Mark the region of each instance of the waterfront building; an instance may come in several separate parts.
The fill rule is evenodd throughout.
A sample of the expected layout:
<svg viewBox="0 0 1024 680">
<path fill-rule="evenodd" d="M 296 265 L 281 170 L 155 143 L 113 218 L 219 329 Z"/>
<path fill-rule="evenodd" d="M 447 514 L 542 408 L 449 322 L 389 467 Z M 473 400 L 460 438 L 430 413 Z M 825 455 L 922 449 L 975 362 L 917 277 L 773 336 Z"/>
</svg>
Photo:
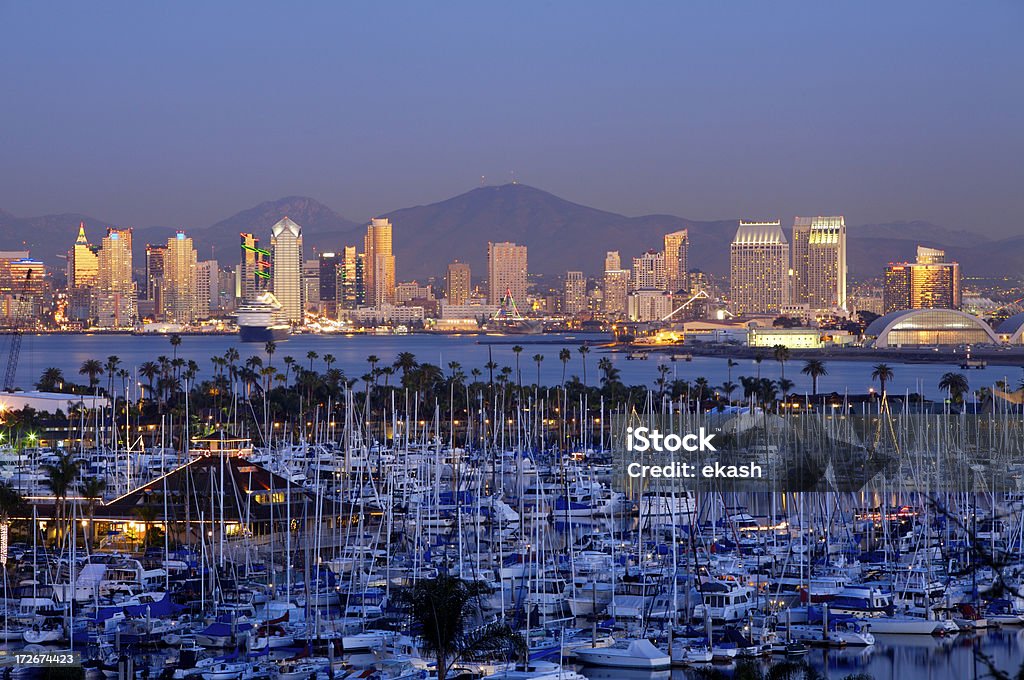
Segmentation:
<svg viewBox="0 0 1024 680">
<path fill-rule="evenodd" d="M 77 238 L 72 248 L 68 251 L 67 264 L 67 279 L 69 288 L 91 287 L 97 283 L 99 271 L 99 260 L 97 249 L 89 243 L 85 232 L 84 222 L 80 222 Z"/>
<path fill-rule="evenodd" d="M 664 256 L 666 284 L 669 291 L 675 293 L 682 291 L 687 294 L 690 289 L 688 278 L 688 256 L 689 242 L 687 229 L 683 229 L 664 235 Z"/>
<path fill-rule="evenodd" d="M 755 222 L 741 221 L 730 247 L 730 294 L 733 312 L 738 315 L 755 314 L 776 314 L 789 300 L 789 246 L 779 221 Z"/>
<path fill-rule="evenodd" d="M 586 278 L 582 271 L 570 271 L 566 273 L 564 299 L 564 309 L 565 314 L 574 315 L 587 310 L 587 298 L 586 293 L 587 289 Z"/>
<path fill-rule="evenodd" d="M 452 304 L 446 301 L 440 302 L 440 318 L 448 320 L 471 319 L 479 321 L 490 319 L 496 315 L 500 309 L 500 305 L 487 304 L 479 299 L 476 303 L 468 302 L 461 304 Z"/>
<path fill-rule="evenodd" d="M 319 312 L 320 302 L 320 266 L 319 259 L 308 259 L 303 262 L 302 273 L 303 298 L 306 311 Z"/>
<path fill-rule="evenodd" d="M 352 320 L 368 326 L 383 324 L 408 324 L 421 323 L 425 317 L 425 309 L 420 306 L 400 306 L 389 304 L 384 304 L 379 307 L 365 307 L 349 312 L 349 316 Z"/>
<path fill-rule="evenodd" d="M 891 263 L 885 271 L 884 308 L 886 313 L 896 311 L 910 309 L 941 308 L 959 309 L 961 305 L 961 278 L 959 264 L 955 262 L 946 262 L 944 251 L 918 245 L 915 263 Z"/>
<path fill-rule="evenodd" d="M 1020 345 L 1024 344 L 1024 312 L 1009 317 L 1001 322 L 996 331 L 1001 341 L 1010 345 Z"/>
<path fill-rule="evenodd" d="M 29 257 L 27 251 L 0 251 L 0 294 L 2 325 L 23 327 L 37 324 L 42 316 L 43 304 L 49 287 L 44 264 L 40 261 Z"/>
<path fill-rule="evenodd" d="M 341 258 L 336 252 L 324 252 L 319 255 L 318 278 L 318 297 L 324 314 L 334 318 L 337 314 L 338 290 Z"/>
<path fill-rule="evenodd" d="M 630 271 L 618 269 L 604 271 L 603 309 L 606 315 L 613 318 L 621 317 L 626 314 L 630 277 Z"/>
<path fill-rule="evenodd" d="M 196 319 L 203 319 L 209 318 L 211 312 L 220 309 L 219 268 L 216 260 L 205 260 L 196 263 Z"/>
<path fill-rule="evenodd" d="M 948 309 L 925 308 L 893 311 L 873 321 L 865 331 L 865 337 L 873 338 L 873 346 L 879 348 L 907 346 L 956 346 L 1000 343 L 999 338 L 987 322 L 982 319 L 958 310 Z"/>
<path fill-rule="evenodd" d="M 823 332 L 816 328 L 759 328 L 753 327 L 748 330 L 747 341 L 748 346 L 754 347 L 771 348 L 777 346 L 782 346 L 792 349 L 816 349 L 824 347 Z"/>
<path fill-rule="evenodd" d="M 631 321 L 642 322 L 660 321 L 672 312 L 672 295 L 668 291 L 653 289 L 644 289 L 634 291 L 628 295 L 628 317 Z"/>
<path fill-rule="evenodd" d="M 267 289 L 271 275 L 270 251 L 260 248 L 260 240 L 251 233 L 242 232 L 240 236 L 240 260 L 236 273 L 236 286 L 235 297 L 242 303 L 255 301 L 258 296 Z"/>
<path fill-rule="evenodd" d="M 471 269 L 469 264 L 456 260 L 448 265 L 446 280 L 446 298 L 449 304 L 456 305 L 461 305 L 465 304 L 471 292 Z"/>
<path fill-rule="evenodd" d="M 639 257 L 633 257 L 633 281 L 632 286 L 635 290 L 646 289 L 654 289 L 663 290 L 667 289 L 665 254 L 651 249 Z"/>
<path fill-rule="evenodd" d="M 355 246 L 344 246 L 338 267 L 337 298 L 337 309 L 339 318 L 347 315 L 349 311 L 354 310 L 365 304 L 364 265 L 365 259 L 364 254 L 358 253 Z"/>
<path fill-rule="evenodd" d="M 169 238 L 163 257 L 163 271 L 161 291 L 162 307 L 162 316 L 165 321 L 185 325 L 191 324 L 197 317 L 197 254 L 191 238 L 179 230 L 175 235 Z M 210 284 L 207 280 L 207 301 L 209 298 L 208 288 Z"/>
<path fill-rule="evenodd" d="M 135 326 L 137 315 L 137 296 L 136 285 L 133 277 L 132 228 L 108 228 L 106 236 L 102 240 L 99 255 L 99 269 L 94 299 L 95 306 L 94 315 L 97 326 L 103 328 L 127 329 Z"/>
<path fill-rule="evenodd" d="M 281 305 L 281 311 L 285 319 L 293 325 L 302 325 L 304 312 L 303 259 L 303 242 L 300 225 L 286 217 L 273 225 L 271 244 L 272 259 L 271 276 L 274 296 Z"/>
<path fill-rule="evenodd" d="M 506 292 L 510 292 L 520 310 L 524 310 L 528 286 L 527 275 L 528 268 L 527 247 L 510 242 L 488 242 L 488 302 L 499 306 Z"/>
<path fill-rule="evenodd" d="M 154 303 L 153 308 L 162 311 L 163 307 L 161 296 L 163 283 L 164 265 L 166 250 L 166 245 L 147 244 L 145 256 L 145 299 Z"/>
<path fill-rule="evenodd" d="M 792 304 L 807 305 L 810 310 L 845 310 L 847 305 L 847 238 L 844 216 L 820 217 L 797 217 L 794 222 L 792 241 L 792 293 L 791 300 Z"/>
<path fill-rule="evenodd" d="M 380 307 L 385 304 L 395 304 L 396 267 L 393 252 L 393 226 L 387 218 L 373 218 L 368 226 L 364 241 L 365 268 L 364 275 L 367 303 L 375 307 Z"/>
</svg>

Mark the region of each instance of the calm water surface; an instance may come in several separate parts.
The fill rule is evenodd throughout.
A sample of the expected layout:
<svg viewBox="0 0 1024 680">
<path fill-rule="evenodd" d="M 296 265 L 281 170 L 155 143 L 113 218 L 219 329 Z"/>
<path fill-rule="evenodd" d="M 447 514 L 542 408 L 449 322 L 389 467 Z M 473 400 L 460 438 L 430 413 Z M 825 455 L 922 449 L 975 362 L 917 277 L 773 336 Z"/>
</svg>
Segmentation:
<svg viewBox="0 0 1024 680">
<path fill-rule="evenodd" d="M 536 353 L 545 357 L 540 363 L 541 383 L 553 386 L 562 380 L 562 365 L 557 355 L 565 347 L 574 350 L 565 375 L 583 378 L 584 364 L 576 348 L 584 342 L 603 343 L 608 336 L 593 334 L 526 336 L 427 335 L 416 334 L 403 336 L 358 336 L 298 335 L 278 344 L 272 363 L 283 368 L 283 357 L 290 356 L 308 367 L 307 352 L 335 355 L 336 365 L 350 377 L 359 377 L 369 371 L 368 355 L 376 355 L 382 360 L 378 367 L 392 363 L 399 352 L 412 352 L 420 362 L 436 363 L 447 369 L 449 362 L 459 362 L 467 376 L 472 368 L 483 369 L 490 356 L 500 366 L 516 367 L 516 357 L 511 348 L 517 343 L 525 347 L 518 360 L 524 384 L 537 381 Z M 161 355 L 173 355 L 167 336 L 144 337 L 125 335 L 26 335 L 23 341 L 15 384 L 29 390 L 46 367 L 59 367 L 68 379 L 85 382 L 78 372 L 84 360 L 117 355 L 129 371 Z M 599 379 L 598 360 L 609 356 L 626 384 L 655 384 L 660 363 L 671 367 L 670 377 L 691 380 L 703 376 L 716 387 L 727 380 L 730 374 L 724 358 L 694 357 L 692 362 L 672 362 L 664 356 L 643 361 L 628 361 L 624 354 L 608 353 L 595 346 L 586 359 L 587 382 L 596 385 Z M 262 343 L 240 343 L 235 336 L 183 336 L 177 355 L 200 363 L 200 377 L 212 374 L 211 356 L 222 356 L 229 347 L 235 347 L 243 359 L 257 353 L 267 360 Z M 937 399 L 942 396 L 936 384 L 944 372 L 960 369 L 947 364 L 903 364 L 888 361 L 896 376 L 889 386 L 890 392 L 917 391 Z M 819 378 L 819 392 L 863 393 L 873 386 L 870 362 L 827 360 L 828 375 Z M 1023 376 L 1020 367 L 992 366 L 966 373 L 974 389 L 1005 379 L 1015 386 Z M 741 359 L 730 375 L 737 385 L 741 375 L 780 378 L 781 368 L 776 361 L 767 358 L 758 366 L 752 359 Z M 811 392 L 811 379 L 799 373 L 803 362 L 796 360 L 786 363 L 786 376 L 796 384 L 795 391 Z M 0 361 L 6 365 L 7 343 L 0 344 Z M 313 366 L 324 369 L 322 359 L 316 359 Z"/>
</svg>

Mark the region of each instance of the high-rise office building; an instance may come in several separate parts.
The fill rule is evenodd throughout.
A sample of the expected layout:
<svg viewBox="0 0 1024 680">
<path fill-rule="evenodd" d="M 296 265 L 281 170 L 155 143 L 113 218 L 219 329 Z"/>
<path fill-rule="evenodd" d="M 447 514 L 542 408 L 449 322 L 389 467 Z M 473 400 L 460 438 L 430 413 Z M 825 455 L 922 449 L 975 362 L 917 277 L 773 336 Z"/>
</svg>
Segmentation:
<svg viewBox="0 0 1024 680">
<path fill-rule="evenodd" d="M 240 236 L 240 259 L 236 274 L 236 297 L 241 303 L 254 301 L 262 292 L 268 289 L 271 275 L 270 251 L 260 248 L 260 241 L 254 234 L 243 232 Z"/>
<path fill-rule="evenodd" d="M 621 269 L 621 259 L 619 251 L 607 251 L 605 259 L 602 295 L 602 309 L 609 318 L 618 318 L 624 316 L 628 310 L 628 295 L 630 280 L 630 271 Z"/>
<path fill-rule="evenodd" d="M 344 246 L 338 266 L 337 293 L 337 308 L 339 317 L 345 316 L 347 312 L 352 311 L 365 304 L 364 267 L 365 255 L 357 252 L 356 246 Z"/>
<path fill-rule="evenodd" d="M 667 286 L 665 259 L 665 254 L 651 249 L 639 257 L 633 257 L 633 288 L 637 290 L 644 289 L 666 290 Z"/>
<path fill-rule="evenodd" d="M 162 291 L 166 245 L 147 244 L 145 256 L 145 283 L 146 287 L 145 294 L 145 299 L 154 302 L 153 310 L 163 310 Z"/>
<path fill-rule="evenodd" d="M 207 319 L 212 311 L 217 311 L 221 308 L 220 293 L 219 269 L 217 260 L 197 261 L 196 268 L 196 319 Z"/>
<path fill-rule="evenodd" d="M 792 246 L 792 292 L 791 303 L 796 304 L 806 304 L 810 309 L 819 310 L 845 309 L 847 293 L 846 236 L 845 222 L 843 216 L 819 217 L 798 217 L 794 220 Z"/>
<path fill-rule="evenodd" d="M 67 270 L 68 288 L 94 286 L 97 282 L 99 270 L 99 259 L 96 249 L 89 243 L 85 233 L 84 222 L 81 221 L 76 241 L 68 253 Z"/>
<path fill-rule="evenodd" d="M 286 216 L 272 227 L 271 251 L 272 255 L 272 282 L 274 296 L 281 305 L 281 313 L 292 325 L 299 325 L 303 323 L 305 305 L 303 279 L 303 242 L 300 226 Z"/>
<path fill-rule="evenodd" d="M 488 302 L 493 305 L 499 305 L 508 291 L 520 310 L 524 309 L 528 286 L 528 262 L 527 247 L 510 242 L 488 242 Z"/>
<path fill-rule="evenodd" d="M 446 297 L 448 305 L 464 305 L 468 299 L 471 292 L 471 269 L 468 263 L 460 262 L 456 260 L 448 265 L 446 280 Z"/>
<path fill-rule="evenodd" d="M 612 271 L 621 269 L 621 257 L 619 251 L 607 251 L 605 259 L 604 271 Z"/>
<path fill-rule="evenodd" d="M 99 256 L 99 270 L 95 292 L 95 315 L 97 326 L 107 328 L 134 328 L 137 314 L 137 300 L 136 287 L 133 277 L 132 228 L 117 229 L 108 227 L 107 234 L 102 240 Z"/>
<path fill-rule="evenodd" d="M 664 235 L 664 258 L 667 289 L 674 294 L 680 291 L 689 292 L 688 271 L 688 251 L 689 245 L 688 230 L 684 229 Z"/>
<path fill-rule="evenodd" d="M 318 280 L 318 297 L 324 313 L 330 317 L 336 316 L 337 310 L 340 257 L 336 252 L 324 252 L 319 255 Z"/>
<path fill-rule="evenodd" d="M 191 324 L 197 317 L 197 296 L 196 277 L 197 255 L 191 239 L 179 230 L 175 235 L 169 238 L 163 258 L 163 271 L 161 292 L 163 318 L 167 321 L 180 324 Z"/>
<path fill-rule="evenodd" d="M 320 298 L 320 265 L 319 258 L 314 259 L 308 259 L 303 262 L 302 284 L 303 288 L 303 298 L 306 311 L 319 312 Z"/>
<path fill-rule="evenodd" d="M 577 314 L 587 310 L 586 281 L 583 271 L 568 271 L 566 275 L 564 295 L 564 305 L 563 309 L 566 314 Z"/>
<path fill-rule="evenodd" d="M 748 314 L 767 314 L 778 313 L 789 301 L 790 282 L 788 274 L 790 257 L 789 246 L 779 221 L 763 222 L 753 222 L 741 221 L 730 247 L 730 294 L 733 312 L 739 315 Z"/>
<path fill-rule="evenodd" d="M 946 262 L 944 251 L 918 245 L 916 261 L 912 263 L 892 263 L 886 268 L 883 298 L 883 305 L 885 313 L 909 309 L 938 308 L 959 309 L 962 302 L 959 264 L 955 262 Z"/>
<path fill-rule="evenodd" d="M 376 308 L 386 304 L 395 304 L 396 267 L 393 252 L 393 226 L 387 218 L 373 218 L 368 226 L 364 242 L 365 267 L 364 274 L 367 302 Z"/>
</svg>

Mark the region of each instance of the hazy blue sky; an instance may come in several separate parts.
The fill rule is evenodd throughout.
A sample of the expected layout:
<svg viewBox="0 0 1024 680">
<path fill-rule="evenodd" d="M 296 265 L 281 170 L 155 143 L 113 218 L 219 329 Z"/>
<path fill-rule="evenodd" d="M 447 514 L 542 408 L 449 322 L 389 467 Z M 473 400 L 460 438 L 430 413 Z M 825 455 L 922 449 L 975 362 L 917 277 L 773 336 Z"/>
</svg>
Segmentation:
<svg viewBox="0 0 1024 680">
<path fill-rule="evenodd" d="M 354 220 L 408 205 L 440 200 L 480 184 L 517 179 L 579 202 L 629 214 L 668 212 L 697 219 L 844 212 L 853 223 L 917 218 L 1003 236 L 1024 232 L 1024 48 L 1024 2 L 1001 2 L 593 2 L 16 2 L 0 0 L 0 208 L 21 215 L 75 210 L 129 225 L 204 226 L 257 202 L 292 194 L 312 195 Z"/>
</svg>

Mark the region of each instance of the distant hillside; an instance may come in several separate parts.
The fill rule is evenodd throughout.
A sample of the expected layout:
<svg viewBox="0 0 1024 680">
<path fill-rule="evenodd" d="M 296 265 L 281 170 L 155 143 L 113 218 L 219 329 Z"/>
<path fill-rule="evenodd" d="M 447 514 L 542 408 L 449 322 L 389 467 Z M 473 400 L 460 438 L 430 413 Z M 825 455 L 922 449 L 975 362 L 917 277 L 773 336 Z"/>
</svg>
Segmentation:
<svg viewBox="0 0 1024 680">
<path fill-rule="evenodd" d="M 663 234 L 686 227 L 691 232 L 690 266 L 723 275 L 728 269 L 729 246 L 738 220 L 696 221 L 670 215 L 650 215 L 630 217 L 574 203 L 533 187 L 515 183 L 477 188 L 440 202 L 400 209 L 383 214 L 394 223 L 394 244 L 400 280 L 442 275 L 452 258 L 469 262 L 477 278 L 486 275 L 486 242 L 509 240 L 529 246 L 529 270 L 538 273 L 563 273 L 568 270 L 581 270 L 591 275 L 599 274 L 607 250 L 620 250 L 625 266 L 646 249 L 661 247 Z M 998 241 L 920 221 L 849 226 L 849 268 L 854 277 L 879 275 L 887 262 L 912 259 L 917 243 L 945 248 L 950 257 L 960 262 L 966 275 L 1024 273 L 1024 236 Z M 226 264 L 236 259 L 239 232 L 252 231 L 269 245 L 270 226 L 286 215 L 302 226 L 307 256 L 326 250 L 336 250 L 347 244 L 361 247 L 365 221 L 353 222 L 311 197 L 290 196 L 249 208 L 207 227 L 185 227 L 195 242 L 201 260 L 212 256 Z M 57 271 L 62 268 L 61 257 L 74 241 L 78 223 L 85 220 L 90 241 L 98 244 L 109 222 L 74 213 L 22 218 L 0 210 L 0 249 L 27 249 Z M 141 227 L 134 234 L 139 267 L 146 243 L 163 243 L 174 231 L 168 227 Z"/>
</svg>

